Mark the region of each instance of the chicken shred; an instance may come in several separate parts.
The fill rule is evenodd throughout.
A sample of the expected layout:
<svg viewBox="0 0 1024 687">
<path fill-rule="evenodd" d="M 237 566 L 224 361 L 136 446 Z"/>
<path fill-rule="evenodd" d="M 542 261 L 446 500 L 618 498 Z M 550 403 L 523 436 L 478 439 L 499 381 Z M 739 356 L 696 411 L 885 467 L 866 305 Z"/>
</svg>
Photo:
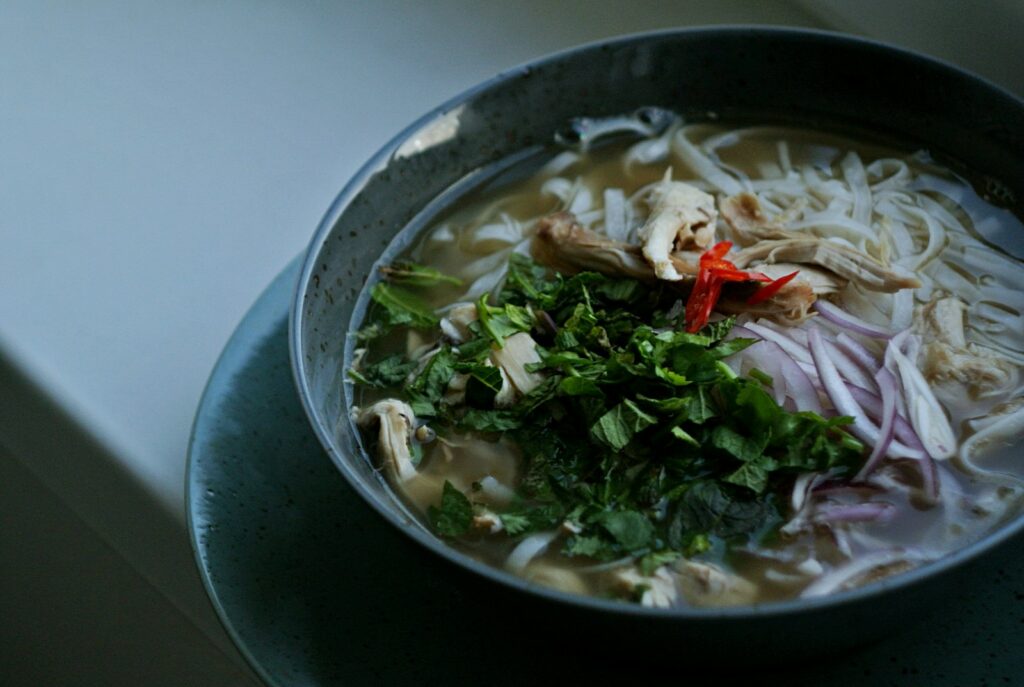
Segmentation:
<svg viewBox="0 0 1024 687">
<path fill-rule="evenodd" d="M 918 357 L 922 373 L 930 383 L 942 385 L 958 383 L 964 386 L 972 398 L 979 398 L 993 393 L 1007 391 L 1017 386 L 1019 374 L 1016 366 L 993 350 L 967 341 L 965 331 L 966 304 L 955 296 L 936 299 L 916 310 L 914 326 L 925 342 Z"/>
<path fill-rule="evenodd" d="M 740 268 L 756 267 L 761 263 L 785 262 L 817 265 L 830 271 L 842 278 L 857 283 L 867 290 L 892 293 L 904 289 L 920 287 L 921 283 L 916 277 L 885 266 L 859 250 L 837 243 L 814 237 L 763 240 L 734 254 L 732 260 Z"/>
<path fill-rule="evenodd" d="M 651 214 L 639 231 L 639 235 L 644 244 L 642 250 L 643 256 L 653 268 L 658 279 L 678 282 L 684 278 L 676 268 L 671 257 L 672 252 L 692 247 L 706 249 L 713 242 L 717 213 L 713 197 L 691 185 L 666 179 L 651 194 Z"/>
<path fill-rule="evenodd" d="M 537 349 L 537 344 L 531 336 L 523 331 L 505 338 L 502 348 L 493 348 L 490 355 L 491 362 L 500 368 L 503 374 L 503 379 L 507 378 L 511 385 L 518 394 L 523 395 L 527 394 L 543 382 L 543 376 L 536 372 L 527 371 L 526 366 L 541 362 Z"/>
<path fill-rule="evenodd" d="M 767 218 L 757 197 L 749 193 L 742 193 L 721 199 L 720 206 L 721 213 L 737 242 L 746 247 L 736 254 L 733 260 L 740 268 L 748 267 L 763 270 L 768 265 L 781 262 L 816 265 L 835 274 L 839 280 L 853 281 L 868 290 L 892 293 L 903 289 L 920 287 L 920 281 L 915 277 L 883 265 L 870 256 L 855 248 L 787 229 L 777 218 Z"/>
<path fill-rule="evenodd" d="M 411 444 L 416 415 L 408 404 L 396 399 L 385 399 L 357 412 L 356 419 L 357 424 L 363 427 L 369 427 L 379 422 L 379 452 L 384 466 L 390 477 L 399 483 L 414 479 L 418 473 L 412 459 Z"/>
<path fill-rule="evenodd" d="M 579 225 L 571 213 L 560 212 L 541 219 L 532 248 L 533 256 L 537 261 L 562 273 L 572 274 L 590 269 L 609 276 L 628 277 L 651 283 L 657 280 L 652 267 L 644 261 L 639 246 L 607 239 Z M 745 298 L 753 292 L 753 286 L 739 288 L 737 293 L 725 293 L 720 300 L 718 309 L 727 313 L 752 312 L 758 316 L 771 318 L 788 325 L 798 324 L 806 318 L 811 306 L 816 299 L 814 282 L 798 278 L 783 287 L 775 296 L 754 306 L 748 305 Z M 699 270 L 699 262 L 686 260 L 695 253 L 678 253 L 670 256 L 677 273 L 685 274 L 685 279 L 673 283 L 685 294 L 692 285 Z M 821 293 L 831 293 L 831 286 L 824 284 L 830 276 L 827 272 L 822 274 Z"/>
</svg>

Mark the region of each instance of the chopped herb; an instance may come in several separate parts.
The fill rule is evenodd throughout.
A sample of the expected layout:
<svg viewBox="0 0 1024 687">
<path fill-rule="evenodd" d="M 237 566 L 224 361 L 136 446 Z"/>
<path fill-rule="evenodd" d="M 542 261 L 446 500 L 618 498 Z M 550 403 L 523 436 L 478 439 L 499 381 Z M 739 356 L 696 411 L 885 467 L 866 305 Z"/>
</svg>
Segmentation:
<svg viewBox="0 0 1024 687">
<path fill-rule="evenodd" d="M 378 282 L 370 293 L 370 297 L 381 307 L 375 324 L 385 329 L 394 327 L 405 326 L 428 330 L 436 327 L 440 320 L 420 297 L 408 290 L 383 282 Z"/>
<path fill-rule="evenodd" d="M 837 477 L 854 474 L 864 460 L 865 447 L 843 429 L 850 418 L 826 419 L 812 413 L 786 411 L 766 389 L 773 381 L 762 372 L 740 377 L 725 362 L 753 341 L 728 337 L 736 320 L 728 318 L 686 332 L 677 292 L 661 287 L 589 273 L 559 276 L 515 253 L 496 303 L 486 293 L 477 303 L 478 321 L 470 325 L 470 338 L 456 347 L 441 345 L 414 368 L 397 355 L 358 371 L 366 385 L 399 386 L 412 373 L 412 381 L 401 388 L 418 416 L 429 418 L 437 432 L 476 432 L 488 439 L 502 438 L 515 446 L 521 458 L 517 501 L 498 511 L 506 536 L 519 537 L 574 523 L 560 550 L 566 555 L 608 561 L 632 555 L 649 572 L 676 559 L 762 538 L 782 521 L 778 508 L 801 472 L 832 470 Z M 490 353 L 519 331 L 534 336 L 540 361 L 525 368 L 542 376 L 542 383 L 495 408 L 503 380 L 499 370 L 488 363 Z M 437 318 L 397 285 L 377 284 L 385 290 L 373 298 L 384 308 L 383 324 L 420 327 Z M 439 508 L 431 509 L 431 521 L 442 536 L 457 537 L 469 530 L 473 508 L 465 496 L 446 483 Z M 464 401 L 449 406 L 449 385 L 456 374 L 466 375 Z"/>
<path fill-rule="evenodd" d="M 413 361 L 406 360 L 405 356 L 397 354 L 385 358 L 375 363 L 362 365 L 358 370 L 354 368 L 349 370 L 349 376 L 358 383 L 375 388 L 384 388 L 393 387 L 402 383 L 415 368 L 417 363 Z"/>
<path fill-rule="evenodd" d="M 471 526 L 473 517 L 473 509 L 469 499 L 450 482 L 446 480 L 443 488 L 440 507 L 431 506 L 428 511 L 428 516 L 434 528 L 440 535 L 448 537 L 458 537 L 466 533 Z"/>
<path fill-rule="evenodd" d="M 382 268 L 382 272 L 388 280 L 394 283 L 422 287 L 427 287 L 445 284 L 458 287 L 463 284 L 462 280 L 446 275 L 435 268 L 425 266 L 409 262 L 398 262 Z"/>
</svg>

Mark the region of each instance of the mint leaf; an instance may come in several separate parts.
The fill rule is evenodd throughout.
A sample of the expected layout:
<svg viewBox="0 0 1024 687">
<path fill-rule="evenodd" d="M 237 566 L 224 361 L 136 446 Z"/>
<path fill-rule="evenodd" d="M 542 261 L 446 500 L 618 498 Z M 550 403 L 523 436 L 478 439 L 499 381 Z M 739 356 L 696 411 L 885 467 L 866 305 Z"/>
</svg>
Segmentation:
<svg viewBox="0 0 1024 687">
<path fill-rule="evenodd" d="M 570 396 L 599 396 L 603 395 L 596 381 L 588 378 L 580 377 L 566 377 L 561 380 L 558 387 L 560 393 Z"/>
<path fill-rule="evenodd" d="M 657 422 L 657 418 L 644 412 L 631 400 L 625 399 L 611 410 L 602 415 L 595 424 L 591 427 L 590 434 L 593 439 L 615 450 L 621 450 L 627 445 L 636 433 Z"/>
<path fill-rule="evenodd" d="M 533 326 L 534 319 L 530 311 L 523 307 L 510 304 L 502 306 L 491 306 L 486 303 L 490 294 L 484 293 L 477 302 L 478 323 L 481 331 L 490 338 L 497 347 L 502 348 L 505 339 L 518 332 L 529 332 Z"/>
<path fill-rule="evenodd" d="M 406 389 L 410 404 L 417 416 L 434 416 L 438 413 L 437 406 L 443 397 L 454 374 L 455 356 L 450 347 L 444 346 L 428 359 L 419 373 L 413 381 Z"/>
<path fill-rule="evenodd" d="M 749 533 L 762 528 L 778 515 L 773 506 L 766 500 L 737 499 L 717 483 L 710 481 L 702 481 L 696 483 L 685 492 L 681 499 L 675 516 L 678 521 L 678 529 L 682 532 L 705 533 L 726 537 Z"/>
<path fill-rule="evenodd" d="M 715 447 L 728 453 L 740 461 L 749 462 L 756 460 L 761 456 L 768 441 L 768 435 L 763 435 L 758 441 L 744 436 L 727 426 L 721 425 L 714 429 L 711 435 L 711 444 Z"/>
<path fill-rule="evenodd" d="M 774 466 L 770 459 L 761 459 L 745 463 L 738 469 L 725 477 L 724 481 L 747 488 L 758 494 L 762 494 L 767 486 L 769 472 Z"/>
<path fill-rule="evenodd" d="M 381 320 L 388 326 L 406 325 L 418 328 L 429 329 L 435 327 L 439 324 L 439 319 L 425 303 L 417 296 L 406 289 L 383 282 L 378 282 L 371 291 L 371 299 L 383 309 Z"/>
<path fill-rule="evenodd" d="M 502 432 L 518 428 L 522 425 L 522 419 L 512 410 L 493 410 L 469 409 L 459 422 L 459 428 L 464 431 L 471 430 L 486 432 Z"/>
<path fill-rule="evenodd" d="M 422 287 L 427 287 L 445 284 L 458 287 L 463 284 L 462 280 L 445 274 L 435 268 L 421 265 L 410 262 L 398 262 L 380 269 L 388 280 L 394 283 Z"/>
<path fill-rule="evenodd" d="M 349 375 L 355 382 L 374 388 L 386 388 L 395 386 L 403 382 L 406 378 L 416 367 L 416 361 L 407 361 L 401 353 L 384 358 L 375 363 L 361 365 L 359 369 L 350 368 Z"/>
<path fill-rule="evenodd" d="M 503 379 L 500 371 L 496 366 L 478 365 L 471 369 L 466 387 L 466 401 L 469 405 L 480 408 L 493 408 L 495 396 L 500 392 L 503 384 Z"/>
<path fill-rule="evenodd" d="M 436 532 L 442 536 L 451 537 L 457 537 L 466 533 L 471 527 L 473 516 L 472 506 L 467 497 L 446 479 L 443 489 L 440 507 L 431 506 L 428 510 L 428 516 Z"/>
<path fill-rule="evenodd" d="M 625 551 L 634 551 L 645 548 L 651 545 L 655 532 L 654 527 L 650 520 L 640 512 L 631 510 L 605 513 L 599 520 L 600 524 Z"/>
</svg>

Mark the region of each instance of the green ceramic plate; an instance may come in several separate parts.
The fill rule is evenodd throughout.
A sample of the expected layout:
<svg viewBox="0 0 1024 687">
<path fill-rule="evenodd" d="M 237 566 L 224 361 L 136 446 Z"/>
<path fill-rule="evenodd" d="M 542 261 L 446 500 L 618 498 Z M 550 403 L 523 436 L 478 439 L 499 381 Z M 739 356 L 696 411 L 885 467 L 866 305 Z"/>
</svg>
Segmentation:
<svg viewBox="0 0 1024 687">
<path fill-rule="evenodd" d="M 970 578 L 977 582 L 917 624 L 864 651 L 783 670 L 742 674 L 692 656 L 667 657 L 657 668 L 654 656 L 616 655 L 606 647 L 576 648 L 536 642 L 521 628 L 528 618 L 507 623 L 483 598 L 455 585 L 452 567 L 401 535 L 352 491 L 321 448 L 307 422 L 294 388 L 287 350 L 287 315 L 299 269 L 295 261 L 271 284 L 242 321 L 217 363 L 197 412 L 189 455 L 187 494 L 190 531 L 200 572 L 222 623 L 256 671 L 269 685 L 485 685 L 646 683 L 656 672 L 687 685 L 766 684 L 824 687 L 845 685 L 1002 685 L 1024 681 L 1024 555 L 1005 546 L 989 555 Z"/>
</svg>

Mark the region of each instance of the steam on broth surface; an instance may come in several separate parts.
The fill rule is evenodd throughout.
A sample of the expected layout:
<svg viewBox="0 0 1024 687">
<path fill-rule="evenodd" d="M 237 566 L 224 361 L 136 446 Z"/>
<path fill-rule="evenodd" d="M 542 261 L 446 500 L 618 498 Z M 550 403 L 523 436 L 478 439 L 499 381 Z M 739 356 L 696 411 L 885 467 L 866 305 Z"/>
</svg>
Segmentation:
<svg viewBox="0 0 1024 687">
<path fill-rule="evenodd" d="M 588 122 L 580 143 L 556 149 L 538 169 L 469 194 L 426 228 L 407 258 L 390 266 L 371 292 L 372 304 L 350 368 L 358 405 L 351 412 L 391 485 L 435 532 L 472 557 L 563 591 L 633 600 L 649 606 L 726 606 L 832 593 L 922 565 L 977 540 L 1018 512 L 1022 499 L 1024 296 L 1019 288 L 1024 228 L 1015 216 L 984 201 L 969 184 L 929 159 L 820 132 L 774 127 L 688 126 L 665 112 L 643 118 Z M 643 136 L 603 140 L 624 129 Z"/>
</svg>

